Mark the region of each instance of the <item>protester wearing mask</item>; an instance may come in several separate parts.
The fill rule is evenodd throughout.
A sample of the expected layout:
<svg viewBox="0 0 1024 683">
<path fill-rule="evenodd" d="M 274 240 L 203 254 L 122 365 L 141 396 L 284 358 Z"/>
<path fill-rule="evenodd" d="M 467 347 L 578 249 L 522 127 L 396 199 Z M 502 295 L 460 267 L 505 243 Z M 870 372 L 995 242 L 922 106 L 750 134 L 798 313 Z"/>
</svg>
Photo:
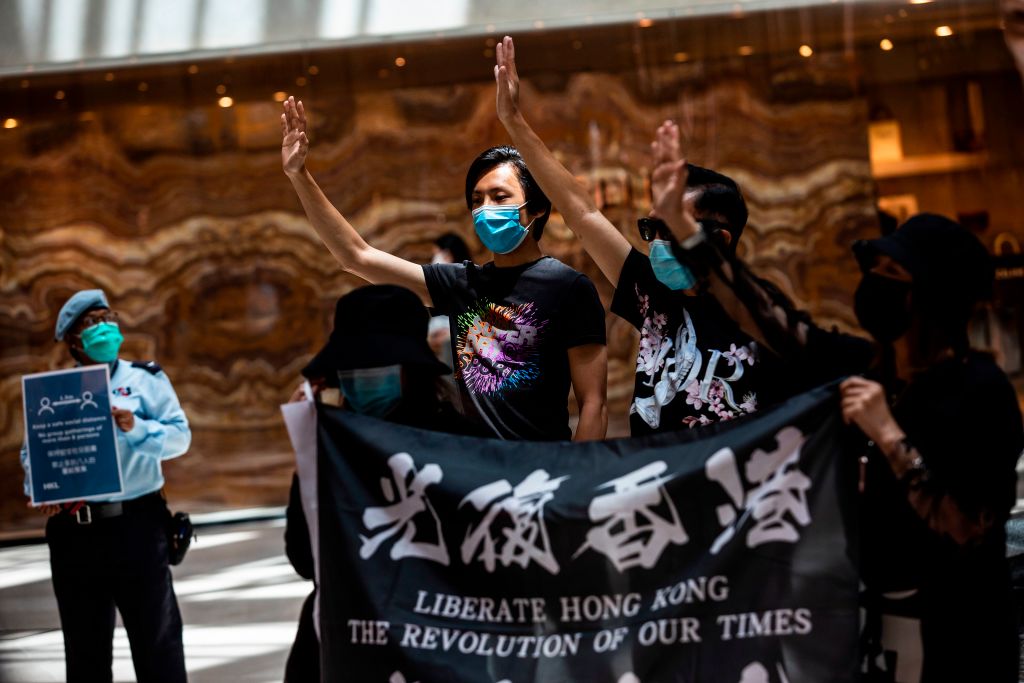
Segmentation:
<svg viewBox="0 0 1024 683">
<path fill-rule="evenodd" d="M 1022 79 L 1024 79 L 1024 0 L 1001 0 L 1000 4 L 1004 31 L 1004 36 Z"/>
<path fill-rule="evenodd" d="M 115 608 L 120 612 L 129 639 L 134 667 L 139 681 L 186 681 L 182 639 L 182 621 L 173 588 L 168 557 L 167 506 L 160 492 L 164 483 L 161 462 L 185 454 L 192 440 L 188 422 L 169 379 L 155 362 L 128 362 L 117 357 L 123 340 L 117 314 L 111 310 L 103 290 L 79 290 L 61 307 L 55 328 L 55 340 L 64 342 L 77 365 L 109 364 L 112 402 L 124 492 L 107 500 L 40 506 L 40 511 L 49 516 L 46 527 L 53 583 L 64 638 L 67 681 L 92 683 L 111 680 Z M 25 496 L 29 495 L 27 448 L 21 448 L 21 464 L 26 469 Z"/>
<path fill-rule="evenodd" d="M 882 651 L 893 651 L 901 680 L 1016 682 L 1018 643 L 1005 547 L 1005 524 L 1015 500 L 1016 462 L 1024 446 L 1024 431 L 1014 387 L 989 355 L 970 350 L 966 329 L 975 304 L 991 294 L 994 268 L 985 249 L 971 233 L 949 219 L 925 213 L 912 218 L 891 235 L 853 245 L 864 276 L 854 298 L 857 317 L 876 343 L 816 327 L 807 315 L 798 312 L 776 292 L 767 292 L 734 255 L 700 230 L 700 226 L 678 206 L 685 182 L 685 166 L 672 146 L 659 153 L 663 171 L 673 178 L 655 202 L 655 213 L 669 225 L 678 242 L 676 257 L 713 282 L 714 295 L 745 308 L 753 333 L 804 372 L 792 376 L 790 386 L 795 393 L 810 384 L 862 373 L 873 378 L 851 376 L 840 384 L 842 417 L 863 432 L 862 578 L 868 590 L 865 667 L 878 680 L 891 680 L 893 659 Z M 889 630 L 885 614 L 900 614 L 902 624 L 920 622 L 919 638 Z M 923 653 L 923 666 L 919 672 L 914 652 Z"/>
<path fill-rule="evenodd" d="M 445 391 L 439 380 L 450 370 L 435 358 L 426 341 L 428 314 L 414 293 L 404 288 L 390 285 L 361 287 L 341 297 L 336 304 L 334 326 L 327 342 L 301 373 L 315 390 L 316 401 L 328 394 L 328 405 L 334 405 L 332 388 L 338 388 L 341 409 L 403 425 L 455 434 L 486 436 L 478 427 L 461 416 L 442 397 Z M 298 631 L 286 665 L 285 683 L 297 683 L 320 681 L 319 646 L 313 621 L 317 590 L 315 586 L 302 608 Z M 315 574 L 311 540 L 302 504 L 298 479 L 293 477 L 286 517 L 285 544 L 287 556 L 299 575 L 312 581 Z M 308 399 L 301 387 L 292 397 L 292 401 Z"/>
<path fill-rule="evenodd" d="M 643 218 L 638 225 L 641 237 L 650 244 L 648 257 L 637 250 L 596 207 L 590 194 L 554 156 L 529 126 L 519 108 L 519 83 L 512 39 L 507 37 L 496 46 L 497 113 L 503 125 L 570 228 L 615 289 L 611 311 L 632 324 L 641 334 L 630 414 L 631 434 L 638 435 L 695 427 L 734 418 L 756 411 L 776 383 L 770 380 L 771 362 L 712 297 L 704 295 L 692 273 L 672 255 L 673 236 L 659 221 Z M 685 198 L 702 224 L 735 247 L 747 221 L 747 208 L 736 182 L 719 173 L 694 167 Z M 664 180 L 656 175 L 651 182 L 656 186 Z"/>
<path fill-rule="evenodd" d="M 435 240 L 431 263 L 461 263 L 472 260 L 471 254 L 467 245 L 459 235 L 450 232 L 442 235 Z"/>
<path fill-rule="evenodd" d="M 453 356 L 451 338 L 451 323 L 448 315 L 434 315 L 430 321 L 428 329 L 428 342 L 435 355 L 453 371 L 456 366 Z M 434 248 L 431 264 L 458 264 L 471 261 L 471 255 L 467 245 L 460 236 L 450 232 L 442 235 L 434 242 Z M 449 387 L 452 399 L 458 406 L 458 388 L 453 373 L 449 373 L 446 377 L 446 383 Z"/>
<path fill-rule="evenodd" d="M 308 145 L 303 104 L 288 98 L 282 118 L 282 162 L 314 228 L 345 270 L 376 284 L 396 284 L 412 290 L 423 303 L 448 316 L 462 408 L 470 418 L 486 427 L 493 435 L 505 439 L 560 440 L 573 436 L 568 425 L 567 397 L 571 386 L 580 408 L 575 440 L 604 437 L 607 424 L 606 404 L 607 354 L 605 344 L 604 312 L 594 286 L 586 276 L 541 253 L 538 245 L 551 208 L 515 148 L 497 147 L 483 152 L 470 166 L 464 191 L 478 237 L 494 254 L 494 260 L 480 267 L 470 262 L 420 266 L 369 246 L 325 197 L 305 167 Z"/>
</svg>

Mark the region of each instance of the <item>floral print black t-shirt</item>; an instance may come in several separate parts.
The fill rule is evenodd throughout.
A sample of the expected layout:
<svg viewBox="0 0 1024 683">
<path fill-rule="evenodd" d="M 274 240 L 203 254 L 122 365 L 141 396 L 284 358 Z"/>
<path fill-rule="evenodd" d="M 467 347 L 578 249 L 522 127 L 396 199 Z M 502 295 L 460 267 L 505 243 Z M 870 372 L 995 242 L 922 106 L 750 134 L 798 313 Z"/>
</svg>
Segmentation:
<svg viewBox="0 0 1024 683">
<path fill-rule="evenodd" d="M 673 291 L 656 279 L 649 258 L 633 248 L 626 259 L 612 303 L 611 311 L 632 324 L 641 334 L 630 414 L 631 432 L 633 436 L 694 427 L 736 418 L 757 411 L 765 392 L 769 374 L 756 342 L 742 331 L 711 295 L 691 295 Z"/>
</svg>

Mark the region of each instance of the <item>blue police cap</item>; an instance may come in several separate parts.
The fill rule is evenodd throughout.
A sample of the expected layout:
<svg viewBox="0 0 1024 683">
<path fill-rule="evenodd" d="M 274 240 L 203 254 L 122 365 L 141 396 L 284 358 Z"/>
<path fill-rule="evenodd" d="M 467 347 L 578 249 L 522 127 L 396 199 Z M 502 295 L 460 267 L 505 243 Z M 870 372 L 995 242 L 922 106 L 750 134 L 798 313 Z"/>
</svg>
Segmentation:
<svg viewBox="0 0 1024 683">
<path fill-rule="evenodd" d="M 99 289 L 91 289 L 77 292 L 68 299 L 59 312 L 55 328 L 55 341 L 62 341 L 67 332 L 80 316 L 90 310 L 97 308 L 110 308 L 104 292 Z"/>
</svg>

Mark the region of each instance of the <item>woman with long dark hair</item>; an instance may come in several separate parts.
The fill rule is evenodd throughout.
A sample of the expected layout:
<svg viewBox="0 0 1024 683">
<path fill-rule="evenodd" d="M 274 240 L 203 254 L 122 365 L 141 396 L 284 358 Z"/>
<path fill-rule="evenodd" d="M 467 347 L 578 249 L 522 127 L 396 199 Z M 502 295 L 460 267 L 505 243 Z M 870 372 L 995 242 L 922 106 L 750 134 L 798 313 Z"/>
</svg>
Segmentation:
<svg viewBox="0 0 1024 683">
<path fill-rule="evenodd" d="M 730 251 L 719 247 L 687 213 L 682 200 L 686 169 L 678 154 L 678 130 L 669 123 L 660 129 L 655 143 L 657 171 L 653 214 L 665 222 L 678 240 L 677 257 L 690 266 L 728 309 L 741 311 L 741 325 L 787 360 L 794 390 L 847 376 L 840 385 L 842 417 L 862 433 L 862 578 L 866 586 L 865 670 L 880 680 L 1017 682 L 1018 641 L 1007 560 L 1005 525 L 1015 500 L 1016 463 L 1024 446 L 1024 428 L 1015 389 L 990 355 L 969 348 L 967 329 L 975 304 L 991 295 L 994 268 L 986 250 L 973 234 L 947 218 L 926 213 L 913 217 L 890 235 L 853 245 L 863 276 L 855 297 L 855 313 L 874 342 L 820 328 L 776 292 L 767 290 Z"/>
</svg>

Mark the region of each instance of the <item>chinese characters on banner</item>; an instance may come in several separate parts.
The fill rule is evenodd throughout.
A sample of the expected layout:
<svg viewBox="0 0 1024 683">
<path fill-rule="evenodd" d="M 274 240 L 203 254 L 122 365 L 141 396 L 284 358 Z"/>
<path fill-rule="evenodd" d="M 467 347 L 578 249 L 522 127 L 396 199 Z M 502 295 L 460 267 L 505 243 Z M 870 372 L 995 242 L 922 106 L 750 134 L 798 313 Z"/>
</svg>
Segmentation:
<svg viewBox="0 0 1024 683">
<path fill-rule="evenodd" d="M 752 683 L 855 680 L 857 627 L 857 576 L 847 542 L 835 389 L 826 386 L 758 417 L 696 435 L 691 430 L 641 439 L 571 444 L 505 442 L 432 433 L 320 408 L 321 629 L 326 679 L 392 682 L 439 681 L 650 683 L 657 681 Z"/>
</svg>

